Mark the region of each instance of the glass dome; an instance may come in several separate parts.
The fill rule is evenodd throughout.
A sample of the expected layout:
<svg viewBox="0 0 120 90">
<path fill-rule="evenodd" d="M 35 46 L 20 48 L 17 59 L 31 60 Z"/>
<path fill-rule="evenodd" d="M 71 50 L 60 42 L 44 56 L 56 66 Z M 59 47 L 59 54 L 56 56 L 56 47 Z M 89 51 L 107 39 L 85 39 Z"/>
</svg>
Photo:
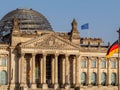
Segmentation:
<svg viewBox="0 0 120 90">
<path fill-rule="evenodd" d="M 0 22 L 0 34 L 3 36 L 9 33 L 10 33 L 11 30 L 13 26 L 13 18 L 16 17 L 18 19 L 19 23 L 19 29 L 22 31 L 31 31 L 44 30 L 53 31 L 51 26 L 47 19 L 40 13 L 32 9 L 18 9 L 14 10 L 10 12 L 3 17 Z"/>
</svg>

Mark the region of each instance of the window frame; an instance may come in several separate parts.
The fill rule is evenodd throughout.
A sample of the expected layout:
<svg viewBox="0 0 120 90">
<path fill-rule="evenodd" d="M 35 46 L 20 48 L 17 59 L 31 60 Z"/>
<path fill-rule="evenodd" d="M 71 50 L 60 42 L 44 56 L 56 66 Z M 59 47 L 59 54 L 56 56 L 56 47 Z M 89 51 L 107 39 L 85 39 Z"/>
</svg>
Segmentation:
<svg viewBox="0 0 120 90">
<path fill-rule="evenodd" d="M 107 64 L 105 60 L 102 60 L 101 65 L 102 68 L 106 68 L 107 67 L 106 63 Z M 104 65 L 105 65 L 105 66 L 104 67 Z"/>
<path fill-rule="evenodd" d="M 97 61 L 96 60 L 92 60 L 91 63 L 91 68 L 96 68 L 97 66 Z"/>
<path fill-rule="evenodd" d="M 87 66 L 87 61 L 86 60 L 82 60 L 81 67 L 82 68 L 86 68 Z"/>
<path fill-rule="evenodd" d="M 116 69 L 116 62 L 115 61 L 111 61 L 111 67 L 112 69 Z"/>
<path fill-rule="evenodd" d="M 4 66 L 5 67 L 7 63 L 6 64 L 6 60 L 7 62 L 6 57 L 2 57 L 1 60 L 1 66 Z"/>
</svg>

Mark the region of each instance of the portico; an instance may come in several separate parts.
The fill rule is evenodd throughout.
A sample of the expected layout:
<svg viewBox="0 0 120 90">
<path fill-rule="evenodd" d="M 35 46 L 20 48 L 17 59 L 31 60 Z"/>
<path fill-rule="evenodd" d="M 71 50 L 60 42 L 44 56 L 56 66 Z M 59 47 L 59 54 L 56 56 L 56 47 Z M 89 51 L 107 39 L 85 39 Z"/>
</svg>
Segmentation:
<svg viewBox="0 0 120 90">
<path fill-rule="evenodd" d="M 74 63 L 69 63 L 72 62 L 76 62 L 77 60 L 77 59 L 76 55 L 72 55 L 58 54 L 43 54 L 23 53 L 25 54 L 21 54 L 21 57 L 19 65 L 22 66 L 19 68 L 20 78 L 20 83 L 22 87 L 30 87 L 34 89 L 36 88 L 40 88 L 47 89 L 49 87 L 54 87 L 56 90 L 59 87 L 65 87 L 69 85 L 69 86 L 77 84 L 81 84 L 80 83 L 76 81 L 80 77 L 76 77 L 76 79 L 75 80 L 75 75 L 78 74 L 74 71 L 72 74 L 72 70 L 70 73 L 70 69 L 75 70 L 76 70 Z"/>
</svg>

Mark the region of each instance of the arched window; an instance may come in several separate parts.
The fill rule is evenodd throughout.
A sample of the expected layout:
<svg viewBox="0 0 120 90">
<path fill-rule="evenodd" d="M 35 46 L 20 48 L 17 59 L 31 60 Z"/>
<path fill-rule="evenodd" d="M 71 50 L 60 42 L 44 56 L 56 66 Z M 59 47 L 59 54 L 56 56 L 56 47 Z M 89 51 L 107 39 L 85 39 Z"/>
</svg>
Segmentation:
<svg viewBox="0 0 120 90">
<path fill-rule="evenodd" d="M 7 84 L 7 75 L 6 71 L 1 71 L 0 74 L 0 85 L 4 85 Z"/>
<path fill-rule="evenodd" d="M 86 74 L 87 73 L 83 72 L 81 74 L 81 83 L 82 85 L 86 85 Z"/>
<path fill-rule="evenodd" d="M 86 67 L 86 60 L 82 60 L 82 66 L 81 64 L 82 68 L 84 68 Z"/>
<path fill-rule="evenodd" d="M 116 81 L 116 75 L 117 74 L 113 73 L 111 75 L 111 85 L 114 85 L 115 87 Z"/>
<path fill-rule="evenodd" d="M 106 84 L 106 73 L 103 72 L 101 75 L 101 85 L 105 86 Z"/>
<path fill-rule="evenodd" d="M 102 68 L 106 68 L 106 61 L 102 61 Z"/>
<path fill-rule="evenodd" d="M 2 66 L 6 66 L 6 58 L 4 57 L 2 57 Z"/>
<path fill-rule="evenodd" d="M 92 85 L 96 85 L 96 73 L 94 72 L 92 73 L 91 74 L 91 83 Z"/>
</svg>

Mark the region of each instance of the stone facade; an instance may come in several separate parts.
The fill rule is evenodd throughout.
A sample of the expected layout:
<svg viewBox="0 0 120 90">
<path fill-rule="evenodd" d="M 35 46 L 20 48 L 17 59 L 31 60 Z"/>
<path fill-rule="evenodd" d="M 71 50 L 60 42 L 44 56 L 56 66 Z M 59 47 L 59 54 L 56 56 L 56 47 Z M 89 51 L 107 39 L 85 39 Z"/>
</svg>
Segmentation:
<svg viewBox="0 0 120 90">
<path fill-rule="evenodd" d="M 118 77 L 117 70 L 118 66 L 117 63 L 118 57 L 117 59 L 117 54 L 114 54 L 110 59 L 106 59 L 105 56 L 109 46 L 103 46 L 102 43 L 103 43 L 102 39 L 96 38 L 84 38 L 80 37 L 80 35 L 77 29 L 77 23 L 75 19 L 73 20 L 72 24 L 72 28 L 70 32 L 63 33 L 51 31 L 38 30 L 31 34 L 24 31 L 20 31 L 19 28 L 19 20 L 15 17 L 14 16 L 13 29 L 11 30 L 10 37 L 10 43 L 4 44 L 6 43 L 1 43 L 0 46 L 0 90 L 34 90 L 43 89 L 48 90 L 50 89 L 69 90 L 115 90 L 119 89 L 117 87 L 118 83 L 117 81 Z"/>
</svg>

